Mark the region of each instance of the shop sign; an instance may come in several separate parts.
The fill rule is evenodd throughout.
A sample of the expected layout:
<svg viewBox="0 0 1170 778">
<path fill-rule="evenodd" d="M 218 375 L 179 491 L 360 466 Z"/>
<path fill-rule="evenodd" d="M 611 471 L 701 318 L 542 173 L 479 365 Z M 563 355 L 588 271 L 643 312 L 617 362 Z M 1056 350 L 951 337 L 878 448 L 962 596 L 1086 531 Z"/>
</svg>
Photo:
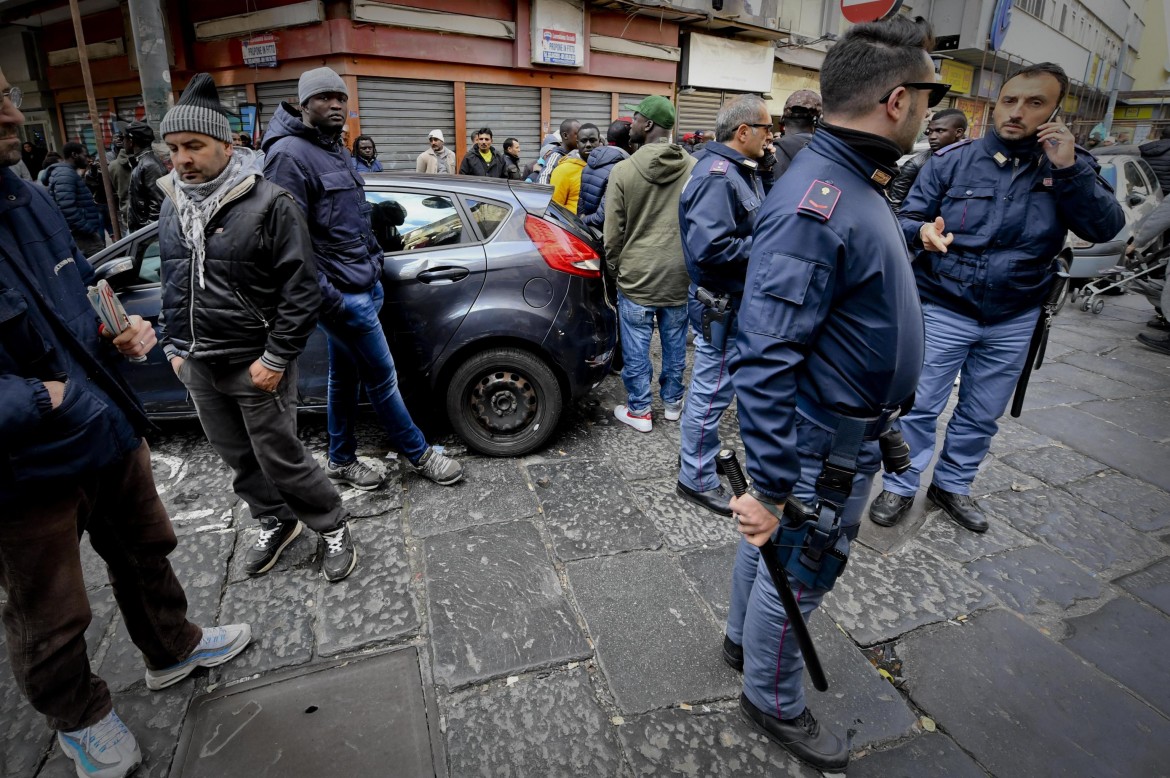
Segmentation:
<svg viewBox="0 0 1170 778">
<path fill-rule="evenodd" d="M 940 82 L 951 84 L 951 91 L 963 94 L 971 94 L 974 75 L 974 66 L 952 60 L 943 60 L 940 67 Z"/>
<path fill-rule="evenodd" d="M 568 67 L 582 67 L 585 63 L 585 9 L 581 0 L 532 0 L 531 27 L 531 59 L 534 64 Z"/>
<path fill-rule="evenodd" d="M 579 66 L 583 64 L 583 54 L 579 37 L 575 32 L 546 28 L 541 31 L 538 50 L 538 61 L 542 64 L 568 66 Z"/>
<path fill-rule="evenodd" d="M 246 66 L 259 67 L 277 67 L 277 37 L 268 33 L 242 41 L 243 60 Z"/>
</svg>

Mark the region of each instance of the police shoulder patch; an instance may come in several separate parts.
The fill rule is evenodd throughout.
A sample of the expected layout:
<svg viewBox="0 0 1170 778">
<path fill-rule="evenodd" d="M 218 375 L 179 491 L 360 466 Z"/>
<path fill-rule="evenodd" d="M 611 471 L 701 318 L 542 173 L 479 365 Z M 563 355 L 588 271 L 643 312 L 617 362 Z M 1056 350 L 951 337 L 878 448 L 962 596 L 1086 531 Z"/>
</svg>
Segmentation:
<svg viewBox="0 0 1170 778">
<path fill-rule="evenodd" d="M 820 180 L 814 180 L 802 198 L 801 202 L 797 207 L 797 212 L 813 217 L 822 222 L 828 221 L 836 207 L 842 193 L 836 186 Z"/>
<path fill-rule="evenodd" d="M 940 156 L 958 148 L 962 147 L 971 143 L 976 139 L 973 138 L 965 138 L 940 149 L 937 151 L 933 152 L 933 156 Z"/>
<path fill-rule="evenodd" d="M 726 175 L 730 166 L 730 162 L 726 159 L 720 159 L 712 163 L 709 172 L 712 174 Z"/>
</svg>

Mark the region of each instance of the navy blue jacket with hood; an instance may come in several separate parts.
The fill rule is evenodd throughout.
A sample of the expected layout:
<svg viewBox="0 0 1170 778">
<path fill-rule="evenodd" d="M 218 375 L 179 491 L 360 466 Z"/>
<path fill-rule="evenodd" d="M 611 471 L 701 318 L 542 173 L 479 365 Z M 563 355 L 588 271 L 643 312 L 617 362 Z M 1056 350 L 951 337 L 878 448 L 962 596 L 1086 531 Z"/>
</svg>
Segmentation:
<svg viewBox="0 0 1170 778">
<path fill-rule="evenodd" d="M 0 168 L 0 504 L 30 489 L 42 489 L 64 483 L 124 458 L 140 444 L 141 434 L 152 428 L 138 401 L 116 369 L 121 357 L 98 333 L 98 319 L 87 298 L 86 286 L 94 282 L 93 270 L 74 244 L 68 225 L 44 188 L 21 181 L 10 168 Z M 44 381 L 65 381 L 66 387 L 61 404 L 53 410 Z"/>
<path fill-rule="evenodd" d="M 100 234 L 103 229 L 101 213 L 92 195 L 83 178 L 69 162 L 60 162 L 48 167 L 47 188 L 63 214 L 70 228 L 74 232 L 93 235 Z"/>
<path fill-rule="evenodd" d="M 299 111 L 283 102 L 268 126 L 261 148 L 266 153 L 264 177 L 290 193 L 306 214 L 317 262 L 317 273 L 322 295 L 322 317 L 335 316 L 341 309 L 343 292 L 352 293 L 369 291 L 380 280 L 383 267 L 383 253 L 371 229 L 370 214 L 372 207 L 365 197 L 363 178 L 354 169 L 348 152 L 337 137 L 325 137 L 315 128 L 303 123 Z"/>
<path fill-rule="evenodd" d="M 586 166 L 582 171 L 577 214 L 588 226 L 601 229 L 604 222 L 604 212 L 605 194 L 609 176 L 614 166 L 619 162 L 630 157 L 625 151 L 615 146 L 602 146 L 593 150 L 589 155 Z"/>
</svg>

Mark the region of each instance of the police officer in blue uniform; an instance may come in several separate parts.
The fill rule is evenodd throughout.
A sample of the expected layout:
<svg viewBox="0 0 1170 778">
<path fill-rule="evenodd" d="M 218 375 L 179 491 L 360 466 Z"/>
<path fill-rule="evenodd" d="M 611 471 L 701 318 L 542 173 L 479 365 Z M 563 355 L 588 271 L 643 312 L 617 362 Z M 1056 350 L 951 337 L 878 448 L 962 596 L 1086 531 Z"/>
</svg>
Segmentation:
<svg viewBox="0 0 1170 778">
<path fill-rule="evenodd" d="M 676 490 L 681 497 L 722 515 L 731 515 L 730 496 L 716 474 L 715 457 L 720 447 L 718 424 L 733 395 L 726 369 L 735 355 L 735 315 L 741 301 L 756 214 L 762 204 L 763 192 L 758 172 L 758 160 L 762 158 L 771 120 L 765 101 L 754 95 L 740 96 L 723 107 L 716 118 L 716 140 L 705 145 L 703 156 L 693 169 L 680 198 L 679 216 L 684 258 L 691 279 L 687 311 L 695 334 L 692 379 L 680 423 L 681 443 L 680 470 Z"/>
<path fill-rule="evenodd" d="M 1124 213 L 1091 155 L 1075 146 L 1073 135 L 1056 116 L 1070 83 L 1060 65 L 1042 63 L 1021 69 L 1004 83 L 993 112 L 994 129 L 984 137 L 940 150 L 926 163 L 898 213 L 907 242 L 918 252 L 914 265 L 925 314 L 926 356 L 913 410 L 899 422 L 913 456 L 911 469 L 899 475 L 885 474 L 882 492 L 871 507 L 870 518 L 879 525 L 892 526 L 908 511 L 934 453 L 936 420 L 951 394 L 956 375 L 961 375 L 959 394 L 927 497 L 962 527 L 975 532 L 987 531 L 988 521 L 968 492 L 1014 390 L 1040 310 L 1054 282 L 1055 260 L 1070 229 L 1086 241 L 1101 242 L 1114 238 L 1124 224 Z"/>
<path fill-rule="evenodd" d="M 840 572 L 857 529 L 879 458 L 876 440 L 912 394 L 922 365 L 923 339 L 921 312 L 905 241 L 883 191 L 896 172 L 896 162 L 920 134 L 929 108 L 943 98 L 948 86 L 937 84 L 928 52 L 933 42 L 927 27 L 899 15 L 888 21 L 853 26 L 826 55 L 821 75 L 824 120 L 808 147 L 798 155 L 757 216 L 732 371 L 751 488 L 730 502 L 746 542 L 758 546 L 773 538 L 794 594 L 806 616 L 818 606 Z M 848 747 L 840 737 L 818 722 L 806 704 L 802 684 L 803 662 L 776 589 L 762 562 L 752 570 L 743 570 L 749 555 L 739 554 L 733 576 L 732 600 L 747 601 L 743 632 L 744 682 L 740 705 L 744 715 L 777 744 L 822 771 L 840 771 L 848 762 Z"/>
</svg>

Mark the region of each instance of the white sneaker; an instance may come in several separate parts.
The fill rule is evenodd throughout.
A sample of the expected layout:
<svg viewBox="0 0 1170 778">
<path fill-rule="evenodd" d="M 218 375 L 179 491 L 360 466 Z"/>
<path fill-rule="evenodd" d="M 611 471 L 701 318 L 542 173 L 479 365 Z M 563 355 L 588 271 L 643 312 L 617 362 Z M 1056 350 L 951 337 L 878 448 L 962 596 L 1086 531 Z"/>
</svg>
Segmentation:
<svg viewBox="0 0 1170 778">
<path fill-rule="evenodd" d="M 189 656 L 181 662 L 164 669 L 156 670 L 147 669 L 145 677 L 147 687 L 152 690 L 159 690 L 179 682 L 188 676 L 198 667 L 210 668 L 225 663 L 239 654 L 249 644 L 251 636 L 250 624 L 236 624 L 203 629 L 203 637 Z"/>
<path fill-rule="evenodd" d="M 684 406 L 685 401 L 681 398 L 677 403 L 665 405 L 664 414 L 665 419 L 669 421 L 677 421 L 680 419 Z"/>
<path fill-rule="evenodd" d="M 614 414 L 615 418 L 640 432 L 649 433 L 652 429 L 652 417 L 649 411 L 644 415 L 638 416 L 630 414 L 627 406 L 623 404 L 615 407 Z"/>
<path fill-rule="evenodd" d="M 58 731 L 57 736 L 59 744 L 64 754 L 75 763 L 76 772 L 79 778 L 124 778 L 140 765 L 143 757 L 135 738 L 113 710 L 102 719 L 88 727 L 72 731 Z"/>
</svg>

